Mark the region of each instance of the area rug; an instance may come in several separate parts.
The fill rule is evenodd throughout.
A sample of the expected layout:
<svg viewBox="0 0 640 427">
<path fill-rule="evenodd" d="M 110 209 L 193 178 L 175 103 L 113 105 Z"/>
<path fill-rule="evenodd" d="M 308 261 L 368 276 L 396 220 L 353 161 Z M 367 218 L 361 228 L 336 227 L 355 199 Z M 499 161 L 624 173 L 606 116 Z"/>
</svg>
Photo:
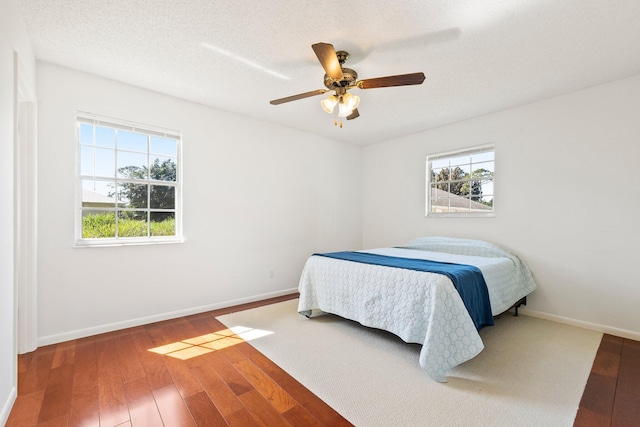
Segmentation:
<svg viewBox="0 0 640 427">
<path fill-rule="evenodd" d="M 578 407 L 602 334 L 588 330 L 521 315 L 517 317 L 505 314 L 496 320 L 495 326 L 484 328 L 480 334 L 486 347 L 477 357 L 450 370 L 447 383 L 436 383 L 418 365 L 419 345 L 405 343 L 394 335 L 331 315 L 323 315 L 309 319 L 297 314 L 297 299 L 221 316 L 217 318 L 227 326 L 255 329 L 257 333 L 250 343 L 358 427 L 379 426 L 572 426 Z"/>
</svg>

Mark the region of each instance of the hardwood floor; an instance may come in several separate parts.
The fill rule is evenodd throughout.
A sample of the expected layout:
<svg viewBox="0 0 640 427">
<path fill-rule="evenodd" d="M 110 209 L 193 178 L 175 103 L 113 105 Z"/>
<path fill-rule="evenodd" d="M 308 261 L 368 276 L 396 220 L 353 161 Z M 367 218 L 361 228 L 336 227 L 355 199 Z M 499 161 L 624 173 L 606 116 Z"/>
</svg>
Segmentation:
<svg viewBox="0 0 640 427">
<path fill-rule="evenodd" d="M 220 426 L 352 426 L 348 421 L 271 361 L 216 320 L 215 316 L 298 297 L 291 295 L 265 301 L 199 314 L 43 347 L 18 358 L 18 395 L 6 426 Z M 573 426 L 640 426 L 640 342 L 605 335 L 598 352 Z"/>
<path fill-rule="evenodd" d="M 586 386 L 574 424 L 577 427 L 595 427 L 606 426 L 617 427 L 640 426 L 640 342 L 604 334 Z"/>
<path fill-rule="evenodd" d="M 5 426 L 243 426 L 352 426 L 349 422 L 293 378 L 214 318 L 222 314 L 298 297 L 291 295 L 262 302 L 199 314 L 43 347 L 18 358 L 18 396 Z"/>
</svg>

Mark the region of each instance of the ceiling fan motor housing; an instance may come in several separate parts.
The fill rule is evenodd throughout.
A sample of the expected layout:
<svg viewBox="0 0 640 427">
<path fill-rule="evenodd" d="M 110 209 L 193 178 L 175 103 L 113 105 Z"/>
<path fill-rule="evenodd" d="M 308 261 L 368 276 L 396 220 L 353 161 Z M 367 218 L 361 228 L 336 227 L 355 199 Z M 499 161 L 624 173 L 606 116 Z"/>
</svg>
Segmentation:
<svg viewBox="0 0 640 427">
<path fill-rule="evenodd" d="M 346 68 L 342 68 L 342 72 L 343 76 L 341 79 L 336 79 L 329 76 L 325 74 L 324 79 L 324 84 L 327 88 L 331 90 L 335 90 L 343 88 L 349 88 L 354 86 L 357 80 L 358 75 L 356 71 L 352 69 Z"/>
</svg>

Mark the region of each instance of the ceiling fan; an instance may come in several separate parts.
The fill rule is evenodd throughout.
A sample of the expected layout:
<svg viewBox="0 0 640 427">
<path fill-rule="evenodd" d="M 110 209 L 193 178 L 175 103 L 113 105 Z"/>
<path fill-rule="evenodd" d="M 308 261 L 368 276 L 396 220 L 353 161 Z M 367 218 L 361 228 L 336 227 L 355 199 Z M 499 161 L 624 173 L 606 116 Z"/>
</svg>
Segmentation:
<svg viewBox="0 0 640 427">
<path fill-rule="evenodd" d="M 357 71 L 343 66 L 350 56 L 346 51 L 335 51 L 334 46 L 326 43 L 316 43 L 311 46 L 326 73 L 324 77 L 324 86 L 328 89 L 320 89 L 291 96 L 270 101 L 273 106 L 333 91 L 334 93 L 320 103 L 327 113 L 332 113 L 337 105 L 340 122 L 342 128 L 342 118 L 349 120 L 359 117 L 358 107 L 360 98 L 347 92 L 353 88 L 366 89 L 397 86 L 416 85 L 422 84 L 426 77 L 423 72 L 389 76 L 363 80 L 357 80 L 358 76 Z M 337 118 L 333 123 L 338 124 Z"/>
</svg>

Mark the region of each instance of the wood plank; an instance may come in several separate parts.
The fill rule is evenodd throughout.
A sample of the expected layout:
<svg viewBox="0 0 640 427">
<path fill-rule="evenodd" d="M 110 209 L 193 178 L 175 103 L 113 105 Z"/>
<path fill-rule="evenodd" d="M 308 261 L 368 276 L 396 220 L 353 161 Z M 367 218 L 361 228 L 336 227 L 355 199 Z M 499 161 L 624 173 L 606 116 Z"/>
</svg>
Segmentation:
<svg viewBox="0 0 640 427">
<path fill-rule="evenodd" d="M 252 362 L 248 360 L 237 362 L 234 365 L 264 398 L 281 414 L 289 410 L 299 403 L 294 399 L 273 380 Z"/>
<path fill-rule="evenodd" d="M 207 364 L 213 367 L 219 376 L 237 396 L 253 389 L 252 385 L 227 359 L 218 352 L 214 352 L 202 357 L 201 364 Z"/>
<path fill-rule="evenodd" d="M 250 346 L 247 342 L 241 343 L 235 346 L 220 350 L 216 352 L 216 354 L 222 356 L 226 359 L 232 364 L 236 362 L 244 360 L 248 360 L 248 357 L 242 352 L 238 350 L 244 346 Z"/>
<path fill-rule="evenodd" d="M 60 416 L 46 421 L 40 422 L 35 426 L 37 427 L 67 427 L 68 425 L 68 414 L 64 414 Z"/>
<path fill-rule="evenodd" d="M 73 340 L 57 344 L 52 363 L 52 369 L 57 368 L 64 365 L 73 365 L 75 357 L 76 342 L 77 341 Z"/>
<path fill-rule="evenodd" d="M 620 359 L 619 376 L 615 393 L 615 399 L 612 416 L 612 426 L 627 426 L 635 424 L 640 424 L 640 342 L 625 339 L 623 343 Z"/>
<path fill-rule="evenodd" d="M 270 360 L 256 349 L 248 344 L 244 344 L 236 346 L 236 350 L 242 353 L 272 378 L 286 391 L 312 414 L 316 418 L 322 423 L 326 425 L 345 426 L 350 426 L 352 425 L 337 412 L 285 371 Z"/>
<path fill-rule="evenodd" d="M 139 360 L 137 351 L 131 335 L 127 334 L 115 339 L 116 351 L 122 380 L 125 384 L 145 377 L 145 372 L 142 365 Z"/>
<path fill-rule="evenodd" d="M 255 418 L 265 426 L 274 427 L 290 427 L 290 424 L 286 420 L 257 390 L 253 390 L 238 396 L 244 405 L 253 416 Z"/>
<path fill-rule="evenodd" d="M 7 421 L 7 427 L 12 426 L 31 426 L 36 425 L 41 405 L 45 394 L 45 390 L 41 390 L 26 394 L 19 394 L 16 399 Z"/>
<path fill-rule="evenodd" d="M 100 422 L 100 417 L 98 393 L 98 388 L 96 384 L 89 393 L 79 394 L 71 400 L 69 416 L 69 426 L 86 427 L 98 426 Z"/>
<path fill-rule="evenodd" d="M 172 379 L 183 399 L 201 392 L 204 390 L 201 384 L 194 376 L 191 370 L 183 361 L 166 356 L 158 356 L 162 358 L 163 362 Z"/>
<path fill-rule="evenodd" d="M 608 352 L 618 354 L 620 354 L 622 347 L 623 342 L 623 338 L 615 336 L 608 334 L 603 334 L 603 336 L 599 348 L 598 352 Z"/>
<path fill-rule="evenodd" d="M 198 335 L 202 335 L 214 332 L 207 321 L 212 317 L 209 313 L 205 315 L 201 315 L 187 316 L 185 319 L 198 334 Z"/>
<path fill-rule="evenodd" d="M 640 425 L 640 398 L 635 394 L 627 392 L 617 392 L 616 394 L 613 412 L 611 418 L 611 427 L 623 427 L 636 426 Z"/>
<path fill-rule="evenodd" d="M 218 427 L 227 425 L 224 418 L 217 409 L 204 391 L 188 397 L 184 400 L 190 412 L 198 427 Z"/>
<path fill-rule="evenodd" d="M 164 357 L 148 350 L 154 347 L 150 337 L 145 329 L 131 333 L 131 337 L 138 355 L 139 361 L 144 371 L 150 386 L 151 390 L 157 390 L 173 384 L 173 380 L 164 363 Z"/>
<path fill-rule="evenodd" d="M 616 393 L 624 392 L 638 397 L 639 401 L 637 406 L 640 406 L 640 342 L 625 339 L 621 350 L 619 366 L 619 378 L 616 390 Z"/>
<path fill-rule="evenodd" d="M 310 412 L 300 405 L 297 405 L 281 415 L 293 426 L 318 427 L 323 427 L 324 425 L 317 420 Z"/>
<path fill-rule="evenodd" d="M 95 339 L 81 339 L 76 342 L 74 362 L 74 369 L 69 418 L 69 426 L 94 426 L 99 425 L 99 403 L 98 380 L 98 368 Z"/>
<path fill-rule="evenodd" d="M 202 387 L 220 413 L 225 416 L 242 409 L 243 405 L 235 394 L 223 380 L 218 375 L 214 368 L 208 365 L 201 366 L 192 368 L 193 373 L 200 383 Z"/>
<path fill-rule="evenodd" d="M 251 414 L 246 408 L 240 410 L 233 413 L 224 418 L 230 427 L 258 427 L 262 426 Z"/>
<path fill-rule="evenodd" d="M 576 417 L 574 421 L 574 427 L 611 427 L 611 418 L 594 412 L 582 407 L 581 406 L 578 410 Z"/>
<path fill-rule="evenodd" d="M 73 380 L 73 373 L 74 369 L 73 365 L 64 365 L 50 370 L 47 386 L 38 417 L 38 423 L 40 423 L 58 418 L 68 413 L 70 405 Z"/>
<path fill-rule="evenodd" d="M 74 368 L 72 394 L 71 398 L 76 399 L 89 395 L 97 397 L 97 388 L 98 370 L 96 350 L 95 340 L 93 341 L 76 344 L 74 360 Z"/>
<path fill-rule="evenodd" d="M 124 384 L 124 389 L 128 405 L 131 423 L 133 427 L 153 427 L 162 426 L 163 423 L 153 395 L 145 377 L 130 381 Z"/>
<path fill-rule="evenodd" d="M 96 340 L 96 352 L 98 364 L 98 388 L 100 419 L 100 425 L 106 425 L 115 426 L 126 422 L 130 420 L 123 384 L 120 376 L 114 339 L 105 336 Z"/>
<path fill-rule="evenodd" d="M 617 377 L 619 368 L 620 358 L 620 353 L 601 351 L 597 352 L 597 353 L 592 366 L 592 372 L 599 374 L 603 376 L 612 377 Z"/>
<path fill-rule="evenodd" d="M 588 409 L 593 412 L 607 417 L 611 417 L 614 400 L 616 384 L 616 378 L 609 377 L 594 373 L 592 373 L 588 378 L 586 387 L 580 403 L 579 407 Z"/>
<path fill-rule="evenodd" d="M 24 354 L 18 355 L 18 372 L 19 374 L 26 373 L 28 369 L 30 363 L 35 353 L 36 352 L 30 352 Z"/>
<path fill-rule="evenodd" d="M 53 360 L 55 351 L 55 345 L 51 351 L 50 347 L 48 352 L 45 348 L 36 350 L 30 364 L 27 372 L 21 377 L 21 381 L 19 385 L 18 394 L 29 394 L 46 388 L 49 374 Z"/>
<path fill-rule="evenodd" d="M 175 386 L 172 384 L 165 387 L 158 389 L 152 391 L 154 398 L 162 419 L 164 426 L 177 426 L 188 427 L 196 425 L 189 411 Z"/>
</svg>

